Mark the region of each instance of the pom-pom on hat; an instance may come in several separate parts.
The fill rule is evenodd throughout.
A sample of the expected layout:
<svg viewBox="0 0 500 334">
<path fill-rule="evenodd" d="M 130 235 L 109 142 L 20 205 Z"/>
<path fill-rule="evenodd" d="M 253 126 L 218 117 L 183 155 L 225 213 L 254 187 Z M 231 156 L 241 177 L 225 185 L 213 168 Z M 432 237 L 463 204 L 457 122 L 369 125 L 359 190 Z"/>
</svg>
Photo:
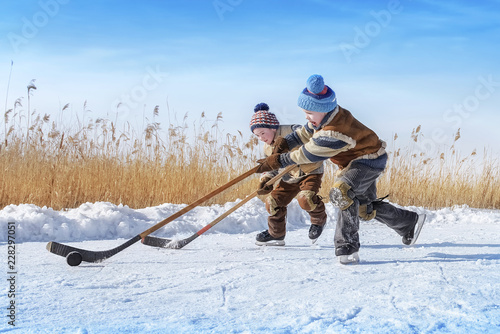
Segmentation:
<svg viewBox="0 0 500 334">
<path fill-rule="evenodd" d="M 269 106 L 265 103 L 264 102 L 257 104 L 254 108 L 254 112 L 261 111 L 259 110 L 269 111 Z"/>
<path fill-rule="evenodd" d="M 324 84 L 324 80 L 322 76 L 317 74 L 313 74 L 308 78 L 306 87 L 299 96 L 298 101 L 298 106 L 306 110 L 327 113 L 333 110 L 337 107 L 337 102 L 335 92 L 331 88 Z"/>
<path fill-rule="evenodd" d="M 265 103 L 260 103 L 255 106 L 254 110 L 254 114 L 251 119 L 250 124 L 250 128 L 252 132 L 257 128 L 265 128 L 278 129 L 279 125 L 279 122 L 273 112 L 269 112 L 269 106 Z"/>
</svg>

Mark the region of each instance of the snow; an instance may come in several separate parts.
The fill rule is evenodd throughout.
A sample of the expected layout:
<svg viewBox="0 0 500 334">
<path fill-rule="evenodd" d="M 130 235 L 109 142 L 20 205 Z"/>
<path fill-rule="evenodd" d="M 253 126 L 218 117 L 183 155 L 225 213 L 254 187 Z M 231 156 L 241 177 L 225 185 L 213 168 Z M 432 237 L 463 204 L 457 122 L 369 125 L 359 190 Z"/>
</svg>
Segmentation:
<svg viewBox="0 0 500 334">
<path fill-rule="evenodd" d="M 57 211 L 32 205 L 10 205 L 0 211 L 0 225 L 5 227 L 9 221 L 16 224 L 17 275 L 16 288 L 16 327 L 8 325 L 8 281 L 3 280 L 0 332 L 39 333 L 500 333 L 500 211 L 459 207 L 430 210 L 413 207 L 408 209 L 426 213 L 428 217 L 417 244 L 412 247 L 404 246 L 396 233 L 376 221 L 362 222 L 360 232 L 361 243 L 360 265 L 341 266 L 334 255 L 335 209 L 328 204 L 329 221 L 325 231 L 314 246 L 307 237 L 309 219 L 294 200 L 290 206 L 285 247 L 259 247 L 254 245 L 255 234 L 266 228 L 267 213 L 261 201 L 254 199 L 181 250 L 153 248 L 137 243 L 101 263 L 83 263 L 77 267 L 69 267 L 63 258 L 48 252 L 45 248 L 47 241 L 55 241 L 90 250 L 112 249 L 186 206 L 169 204 L 136 210 L 107 203 L 87 203 L 75 209 Z M 205 226 L 235 203 L 198 207 L 155 233 L 159 236 L 185 238 Z M 3 228 L 0 240 L 4 263 L 4 275 L 7 279 L 7 229 Z"/>
</svg>

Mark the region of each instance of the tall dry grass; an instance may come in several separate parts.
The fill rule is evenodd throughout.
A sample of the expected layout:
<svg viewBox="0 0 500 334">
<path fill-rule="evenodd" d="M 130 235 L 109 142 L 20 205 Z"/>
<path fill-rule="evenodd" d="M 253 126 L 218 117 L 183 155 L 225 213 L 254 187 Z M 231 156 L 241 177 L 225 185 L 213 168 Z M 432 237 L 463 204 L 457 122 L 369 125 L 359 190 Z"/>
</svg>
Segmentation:
<svg viewBox="0 0 500 334">
<path fill-rule="evenodd" d="M 114 122 L 106 119 L 89 120 L 85 122 L 79 119 L 75 130 L 50 120 L 49 116 L 31 114 L 32 124 L 24 126 L 27 120 L 23 115 L 22 104 L 18 99 L 15 108 L 3 115 L 7 130 L 0 146 L 0 208 L 10 204 L 28 203 L 60 209 L 76 207 L 86 202 L 107 201 L 136 208 L 159 205 L 163 203 L 190 203 L 255 166 L 258 152 L 258 144 L 256 139 L 244 142 L 241 132 L 236 135 L 226 134 L 220 131 L 221 114 L 212 123 L 202 114 L 199 123 L 189 128 L 187 115 L 179 125 L 170 124 L 163 132 L 159 123 L 153 121 L 146 124 L 144 129 L 138 133 L 128 122 L 119 130 Z M 244 197 L 255 189 L 255 178 L 250 178 L 207 202 L 207 204 L 222 203 Z M 153 109 L 153 117 L 158 116 L 159 108 Z"/>
<path fill-rule="evenodd" d="M 86 119 L 87 105 L 84 106 L 75 126 L 71 127 L 50 119 L 49 115 L 39 115 L 29 109 L 25 112 L 22 101 L 18 99 L 4 115 L 4 132 L 0 147 L 0 208 L 13 204 L 28 203 L 60 209 L 77 207 L 86 202 L 106 201 L 138 208 L 159 205 L 163 203 L 190 203 L 255 166 L 255 161 L 263 155 L 256 137 L 246 141 L 241 133 L 233 135 L 220 130 L 222 115 L 209 122 L 203 113 L 198 120 L 189 125 L 187 116 L 177 124 L 170 124 L 164 129 L 155 119 L 159 114 L 159 108 L 155 107 L 143 128 L 138 129 L 126 123 L 119 126 L 108 119 Z M 379 195 L 390 195 L 389 200 L 400 205 L 411 205 L 435 208 L 464 204 L 479 208 L 500 208 L 500 163 L 486 154 L 480 160 L 474 153 L 463 158 L 454 148 L 454 142 L 449 149 L 432 157 L 417 151 L 413 142 L 398 149 L 396 138 L 391 144 L 389 165 L 379 181 Z M 223 203 L 244 197 L 256 189 L 257 177 L 252 177 L 209 201 L 205 204 Z M 329 190 L 334 181 L 335 167 L 328 161 L 321 194 L 327 201 Z M 419 127 L 412 135 L 414 143 L 421 135 Z M 60 112 L 69 112 L 66 104 Z"/>
<path fill-rule="evenodd" d="M 389 155 L 389 162 L 386 170 L 379 180 L 378 188 L 380 195 L 390 194 L 390 200 L 401 205 L 413 205 L 434 208 L 448 207 L 458 205 L 466 205 L 477 208 L 500 208 L 500 163 L 497 157 L 492 157 L 485 149 L 481 157 L 476 154 L 476 150 L 464 156 L 456 149 L 455 144 L 460 138 L 460 129 L 455 133 L 454 141 L 447 146 L 443 145 L 442 150 L 430 156 L 427 152 L 421 152 L 417 147 L 416 143 L 424 138 L 419 125 L 412 133 L 410 144 L 397 149 L 397 135 L 395 135 Z"/>
</svg>

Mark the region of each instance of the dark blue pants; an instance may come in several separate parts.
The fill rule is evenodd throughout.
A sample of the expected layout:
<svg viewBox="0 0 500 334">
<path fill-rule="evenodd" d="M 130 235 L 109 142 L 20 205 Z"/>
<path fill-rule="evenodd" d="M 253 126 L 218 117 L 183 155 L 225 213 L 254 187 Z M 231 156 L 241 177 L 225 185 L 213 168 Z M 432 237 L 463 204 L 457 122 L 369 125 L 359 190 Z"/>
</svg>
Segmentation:
<svg viewBox="0 0 500 334">
<path fill-rule="evenodd" d="M 336 179 L 336 185 L 340 182 L 347 184 L 347 188 L 344 184 L 344 190 L 349 187 L 345 194 L 349 198 L 340 199 L 340 206 L 345 208 L 338 210 L 337 222 L 335 236 L 334 240 L 336 249 L 342 246 L 348 245 L 355 251 L 359 250 L 360 245 L 358 232 L 359 228 L 359 211 L 360 205 L 366 205 L 366 213 L 371 214 L 375 211 L 374 219 L 388 226 L 402 236 L 409 232 L 414 226 L 419 216 L 414 212 L 398 208 L 390 203 L 377 200 L 376 185 L 376 180 L 384 170 L 372 168 L 364 164 L 353 162 L 350 167 L 342 173 L 340 177 Z M 333 188 L 330 192 L 330 199 L 333 205 L 338 204 L 340 190 Z"/>
</svg>

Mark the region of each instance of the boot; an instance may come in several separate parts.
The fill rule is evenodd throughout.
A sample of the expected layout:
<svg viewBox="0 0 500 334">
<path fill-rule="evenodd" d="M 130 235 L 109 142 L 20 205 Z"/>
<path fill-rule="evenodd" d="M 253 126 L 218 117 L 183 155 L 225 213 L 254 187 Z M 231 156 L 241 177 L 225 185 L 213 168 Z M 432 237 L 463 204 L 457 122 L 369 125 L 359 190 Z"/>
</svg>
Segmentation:
<svg viewBox="0 0 500 334">
<path fill-rule="evenodd" d="M 280 237 L 276 238 L 270 235 L 270 233 L 266 230 L 256 235 L 256 245 L 263 246 L 271 245 L 274 246 L 282 246 L 286 245 L 284 240 L 285 236 Z"/>
</svg>

